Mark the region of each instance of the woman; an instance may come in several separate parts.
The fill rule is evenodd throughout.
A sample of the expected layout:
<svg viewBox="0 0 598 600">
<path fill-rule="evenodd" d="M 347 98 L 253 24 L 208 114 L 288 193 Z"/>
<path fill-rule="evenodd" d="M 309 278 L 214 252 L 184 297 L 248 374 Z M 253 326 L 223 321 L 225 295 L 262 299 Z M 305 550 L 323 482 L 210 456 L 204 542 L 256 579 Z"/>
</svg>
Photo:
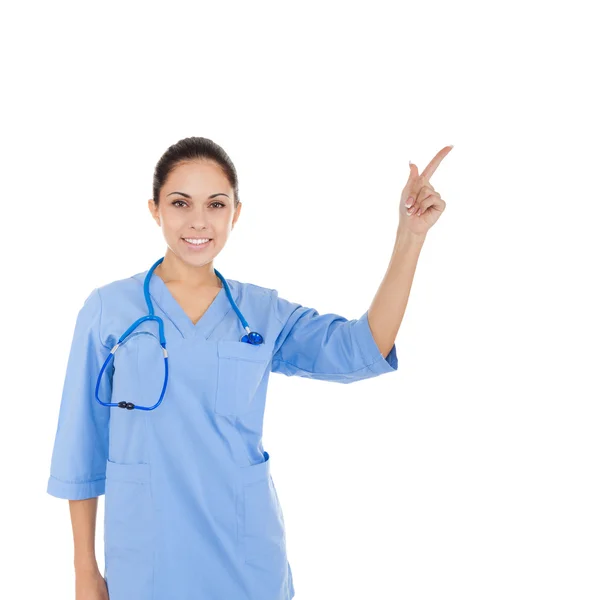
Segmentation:
<svg viewBox="0 0 598 600">
<path fill-rule="evenodd" d="M 209 139 L 193 137 L 182 140 L 168 149 L 156 166 L 150 212 L 163 232 L 167 246 L 166 255 L 147 270 L 92 290 L 78 314 L 65 378 L 47 490 L 50 495 L 69 500 L 74 537 L 77 600 L 183 600 L 200 597 L 204 600 L 289 600 L 296 595 L 287 556 L 283 516 L 270 471 L 270 457 L 262 446 L 262 427 L 269 372 L 347 383 L 397 371 L 397 360 L 394 342 L 404 312 L 417 260 L 427 231 L 446 207 L 427 180 L 452 147 L 441 150 L 420 176 L 414 164 L 401 199 L 400 221 L 390 266 L 371 306 L 359 319 L 349 320 L 335 314 L 323 314 L 279 297 L 276 290 L 225 278 L 213 267 L 213 260 L 223 248 L 241 213 L 235 167 L 223 149 Z M 97 496 L 105 494 L 104 546 L 105 574 L 100 574 L 94 552 Z"/>
</svg>

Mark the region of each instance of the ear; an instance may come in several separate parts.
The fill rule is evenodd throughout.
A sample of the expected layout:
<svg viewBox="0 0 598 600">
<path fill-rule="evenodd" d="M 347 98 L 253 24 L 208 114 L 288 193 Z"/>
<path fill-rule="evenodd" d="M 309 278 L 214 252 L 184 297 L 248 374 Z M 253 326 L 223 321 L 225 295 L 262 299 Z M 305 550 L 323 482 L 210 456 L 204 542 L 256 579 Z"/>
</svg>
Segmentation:
<svg viewBox="0 0 598 600">
<path fill-rule="evenodd" d="M 159 226 L 160 224 L 160 220 L 158 208 L 155 203 L 152 197 L 148 201 L 148 208 L 152 217 L 156 222 Z"/>
<path fill-rule="evenodd" d="M 234 227 L 240 215 L 242 204 L 243 203 L 239 202 L 236 209 L 235 208 L 235 213 L 233 218 L 231 230 L 235 228 Z"/>
</svg>

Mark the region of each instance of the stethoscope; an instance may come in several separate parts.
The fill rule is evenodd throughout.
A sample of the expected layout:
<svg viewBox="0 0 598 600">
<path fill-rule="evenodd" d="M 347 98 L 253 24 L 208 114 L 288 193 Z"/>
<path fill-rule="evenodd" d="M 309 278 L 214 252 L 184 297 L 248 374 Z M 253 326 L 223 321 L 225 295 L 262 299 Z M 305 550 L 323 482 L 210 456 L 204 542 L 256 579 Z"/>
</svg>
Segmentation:
<svg viewBox="0 0 598 600">
<path fill-rule="evenodd" d="M 110 352 L 103 365 L 98 376 L 95 391 L 95 398 L 102 405 L 108 407 L 115 406 L 128 409 L 153 410 L 159 406 L 163 399 L 168 381 L 168 356 L 165 337 L 163 320 L 155 314 L 149 291 L 149 283 L 152 275 L 157 266 L 163 262 L 163 256 L 149 270 L 144 281 L 144 294 L 149 314 L 138 319 L 124 332 Z M 105 403 L 100 400 L 98 393 L 102 376 L 110 360 L 112 360 L 117 349 L 132 332 L 143 322 L 149 320 L 158 321 L 160 345 L 163 351 L 165 370 L 164 381 L 160 397 L 157 403 L 150 407 L 136 405 L 131 402 L 122 401 L 117 403 L 111 402 Z M 214 271 L 221 281 L 231 304 L 247 333 L 241 337 L 240 341 L 259 346 L 264 341 L 261 334 L 251 331 L 249 326 L 233 299 L 228 284 L 222 275 L 215 268 Z"/>
</svg>

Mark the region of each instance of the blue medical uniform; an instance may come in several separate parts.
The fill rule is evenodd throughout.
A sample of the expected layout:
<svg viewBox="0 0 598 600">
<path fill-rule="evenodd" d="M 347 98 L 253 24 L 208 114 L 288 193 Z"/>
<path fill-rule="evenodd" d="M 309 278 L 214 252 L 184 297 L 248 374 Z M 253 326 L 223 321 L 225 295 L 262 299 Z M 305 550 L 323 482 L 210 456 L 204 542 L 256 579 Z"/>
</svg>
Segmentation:
<svg viewBox="0 0 598 600">
<path fill-rule="evenodd" d="M 373 339 L 366 313 L 352 321 L 335 314 L 324 314 L 281 298 L 276 290 L 228 279 L 231 294 L 252 330 L 261 333 L 265 341 L 261 346 L 239 341 L 245 330 L 222 288 L 200 320 L 194 325 L 160 277 L 152 273 L 149 290 L 155 311 L 164 321 L 169 367 L 168 387 L 161 405 L 150 411 L 103 407 L 93 396 L 100 367 L 122 333 L 148 310 L 142 290 L 146 271 L 92 290 L 78 314 L 66 371 L 47 489 L 48 494 L 65 499 L 85 499 L 105 494 L 104 520 L 105 576 L 111 600 L 290 600 L 296 595 L 287 556 L 284 518 L 270 470 L 272 459 L 262 445 L 263 419 L 270 371 L 347 384 L 397 370 L 396 346 L 384 358 Z M 164 362 L 155 321 L 144 321 L 118 349 L 103 377 L 98 396 L 105 402 L 128 401 L 152 407 L 160 396 L 164 377 Z"/>
</svg>

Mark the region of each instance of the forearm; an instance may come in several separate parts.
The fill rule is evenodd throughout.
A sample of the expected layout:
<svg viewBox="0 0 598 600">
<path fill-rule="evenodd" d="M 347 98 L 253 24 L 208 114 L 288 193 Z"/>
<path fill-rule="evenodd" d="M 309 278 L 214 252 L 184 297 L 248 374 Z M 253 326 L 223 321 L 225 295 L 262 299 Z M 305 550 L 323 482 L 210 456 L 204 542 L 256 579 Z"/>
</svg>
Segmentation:
<svg viewBox="0 0 598 600">
<path fill-rule="evenodd" d="M 373 336 L 382 355 L 386 357 L 392 348 L 402 321 L 406 308 L 419 256 L 425 240 L 425 236 L 419 236 L 406 232 L 399 227 L 388 268 L 368 311 L 368 320 Z"/>
<path fill-rule="evenodd" d="M 97 563 L 95 553 L 95 536 L 97 509 L 98 497 L 81 500 L 69 500 L 69 504 L 74 542 L 74 565 L 76 571 L 85 571 L 97 569 Z"/>
</svg>

